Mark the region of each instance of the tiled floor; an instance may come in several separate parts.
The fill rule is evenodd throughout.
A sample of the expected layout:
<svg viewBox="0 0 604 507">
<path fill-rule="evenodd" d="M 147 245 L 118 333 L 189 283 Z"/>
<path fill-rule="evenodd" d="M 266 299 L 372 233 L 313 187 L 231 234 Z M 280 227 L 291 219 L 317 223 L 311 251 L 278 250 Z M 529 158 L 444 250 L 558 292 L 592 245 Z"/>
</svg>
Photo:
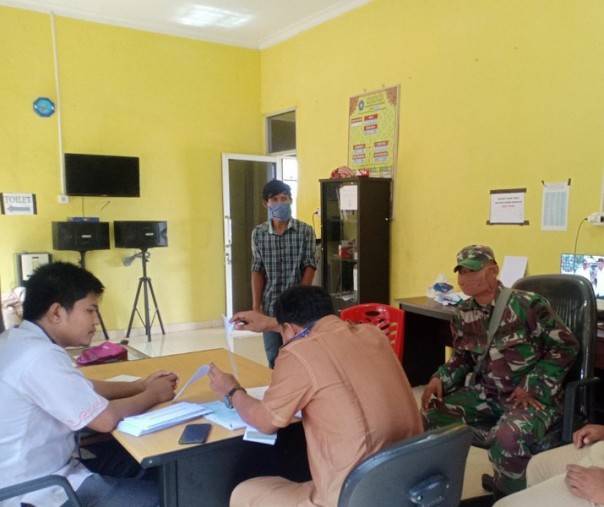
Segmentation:
<svg viewBox="0 0 604 507">
<path fill-rule="evenodd" d="M 153 357 L 202 350 L 227 347 L 224 328 L 205 328 L 185 331 L 171 332 L 165 335 L 153 333 L 150 342 L 144 334 L 136 334 L 128 339 L 130 347 L 140 351 L 147 355 Z M 471 447 L 467 462 L 463 494 L 464 499 L 477 497 L 486 494 L 481 485 L 481 475 L 492 471 L 485 450 Z M 258 334 L 246 332 L 234 332 L 234 352 L 266 366 L 267 364 L 262 337 Z M 414 392 L 418 401 L 421 397 L 422 387 L 415 387 Z M 102 335 L 97 335 L 96 341 L 102 341 Z"/>
</svg>

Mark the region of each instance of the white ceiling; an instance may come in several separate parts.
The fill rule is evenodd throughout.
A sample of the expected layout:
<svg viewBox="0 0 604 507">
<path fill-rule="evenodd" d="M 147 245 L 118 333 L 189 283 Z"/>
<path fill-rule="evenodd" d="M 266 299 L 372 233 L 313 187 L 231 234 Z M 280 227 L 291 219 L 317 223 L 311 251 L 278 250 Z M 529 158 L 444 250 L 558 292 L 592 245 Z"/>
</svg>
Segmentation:
<svg viewBox="0 0 604 507">
<path fill-rule="evenodd" d="M 107 24 L 250 48 L 262 49 L 287 39 L 298 33 L 367 3 L 372 0 L 0 0 L 0 4 L 20 8 Z"/>
</svg>

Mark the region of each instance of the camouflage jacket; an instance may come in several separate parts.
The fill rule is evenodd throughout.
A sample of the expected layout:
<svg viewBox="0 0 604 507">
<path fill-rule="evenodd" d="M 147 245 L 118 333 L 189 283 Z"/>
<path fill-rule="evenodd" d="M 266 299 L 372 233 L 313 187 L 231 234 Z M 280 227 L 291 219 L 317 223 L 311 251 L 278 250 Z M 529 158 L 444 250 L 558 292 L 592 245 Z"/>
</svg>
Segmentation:
<svg viewBox="0 0 604 507">
<path fill-rule="evenodd" d="M 488 395 L 508 396 L 518 385 L 538 400 L 548 405 L 559 402 L 562 392 L 561 386 L 565 375 L 577 356 L 579 345 L 575 337 L 553 310 L 546 299 L 534 293 L 514 290 L 508 301 L 489 351 L 484 360 L 479 380 Z M 453 352 L 448 362 L 440 367 L 435 375 L 441 378 L 445 393 L 463 385 L 466 375 L 472 371 L 486 345 L 489 320 L 495 304 L 480 306 L 472 297 L 460 305 L 452 320 Z"/>
</svg>

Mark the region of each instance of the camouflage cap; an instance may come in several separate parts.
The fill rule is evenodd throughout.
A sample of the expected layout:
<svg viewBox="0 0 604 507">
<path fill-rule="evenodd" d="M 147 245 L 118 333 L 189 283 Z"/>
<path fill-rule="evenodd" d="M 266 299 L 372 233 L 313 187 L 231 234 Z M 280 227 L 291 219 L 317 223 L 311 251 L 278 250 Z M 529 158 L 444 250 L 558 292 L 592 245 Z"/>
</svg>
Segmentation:
<svg viewBox="0 0 604 507">
<path fill-rule="evenodd" d="M 483 245 L 471 245 L 463 248 L 457 255 L 457 264 L 454 269 L 454 272 L 458 272 L 463 266 L 473 271 L 477 271 L 486 266 L 489 261 L 496 263 L 493 251 L 490 247 Z"/>
</svg>

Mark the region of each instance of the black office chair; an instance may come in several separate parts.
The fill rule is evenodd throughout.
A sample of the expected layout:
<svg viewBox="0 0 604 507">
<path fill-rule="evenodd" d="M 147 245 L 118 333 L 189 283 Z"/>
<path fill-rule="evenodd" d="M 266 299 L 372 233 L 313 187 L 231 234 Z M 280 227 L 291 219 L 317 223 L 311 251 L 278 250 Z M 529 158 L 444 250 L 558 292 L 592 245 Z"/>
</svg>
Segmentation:
<svg viewBox="0 0 604 507">
<path fill-rule="evenodd" d="M 402 441 L 373 455 L 360 463 L 351 471 L 343 484 L 338 501 L 338 507 L 413 507 L 417 505 L 424 507 L 432 506 L 457 507 L 461 498 L 466 461 L 472 439 L 472 432 L 467 425 L 454 425 L 433 430 Z"/>
<path fill-rule="evenodd" d="M 572 441 L 573 432 L 594 419 L 594 386 L 600 380 L 594 376 L 594 363 L 597 328 L 597 308 L 593 287 L 589 280 L 581 276 L 562 274 L 533 275 L 520 279 L 514 284 L 512 288 L 538 293 L 547 299 L 556 312 L 574 334 L 581 346 L 578 357 L 564 380 L 565 395 L 562 420 L 551 428 L 543 440 L 531 448 L 532 453 L 541 452 Z M 484 448 L 486 447 L 480 439 L 481 432 L 477 431 L 473 445 Z M 483 476 L 483 487 L 489 491 L 492 487 L 492 481 Z"/>
<path fill-rule="evenodd" d="M 0 488 L 0 502 L 15 497 L 24 495 L 31 492 L 41 490 L 55 486 L 61 487 L 67 496 L 67 501 L 64 505 L 75 507 L 81 507 L 81 504 L 72 487 L 66 478 L 58 475 L 49 475 L 46 476 L 3 488 Z"/>
</svg>

